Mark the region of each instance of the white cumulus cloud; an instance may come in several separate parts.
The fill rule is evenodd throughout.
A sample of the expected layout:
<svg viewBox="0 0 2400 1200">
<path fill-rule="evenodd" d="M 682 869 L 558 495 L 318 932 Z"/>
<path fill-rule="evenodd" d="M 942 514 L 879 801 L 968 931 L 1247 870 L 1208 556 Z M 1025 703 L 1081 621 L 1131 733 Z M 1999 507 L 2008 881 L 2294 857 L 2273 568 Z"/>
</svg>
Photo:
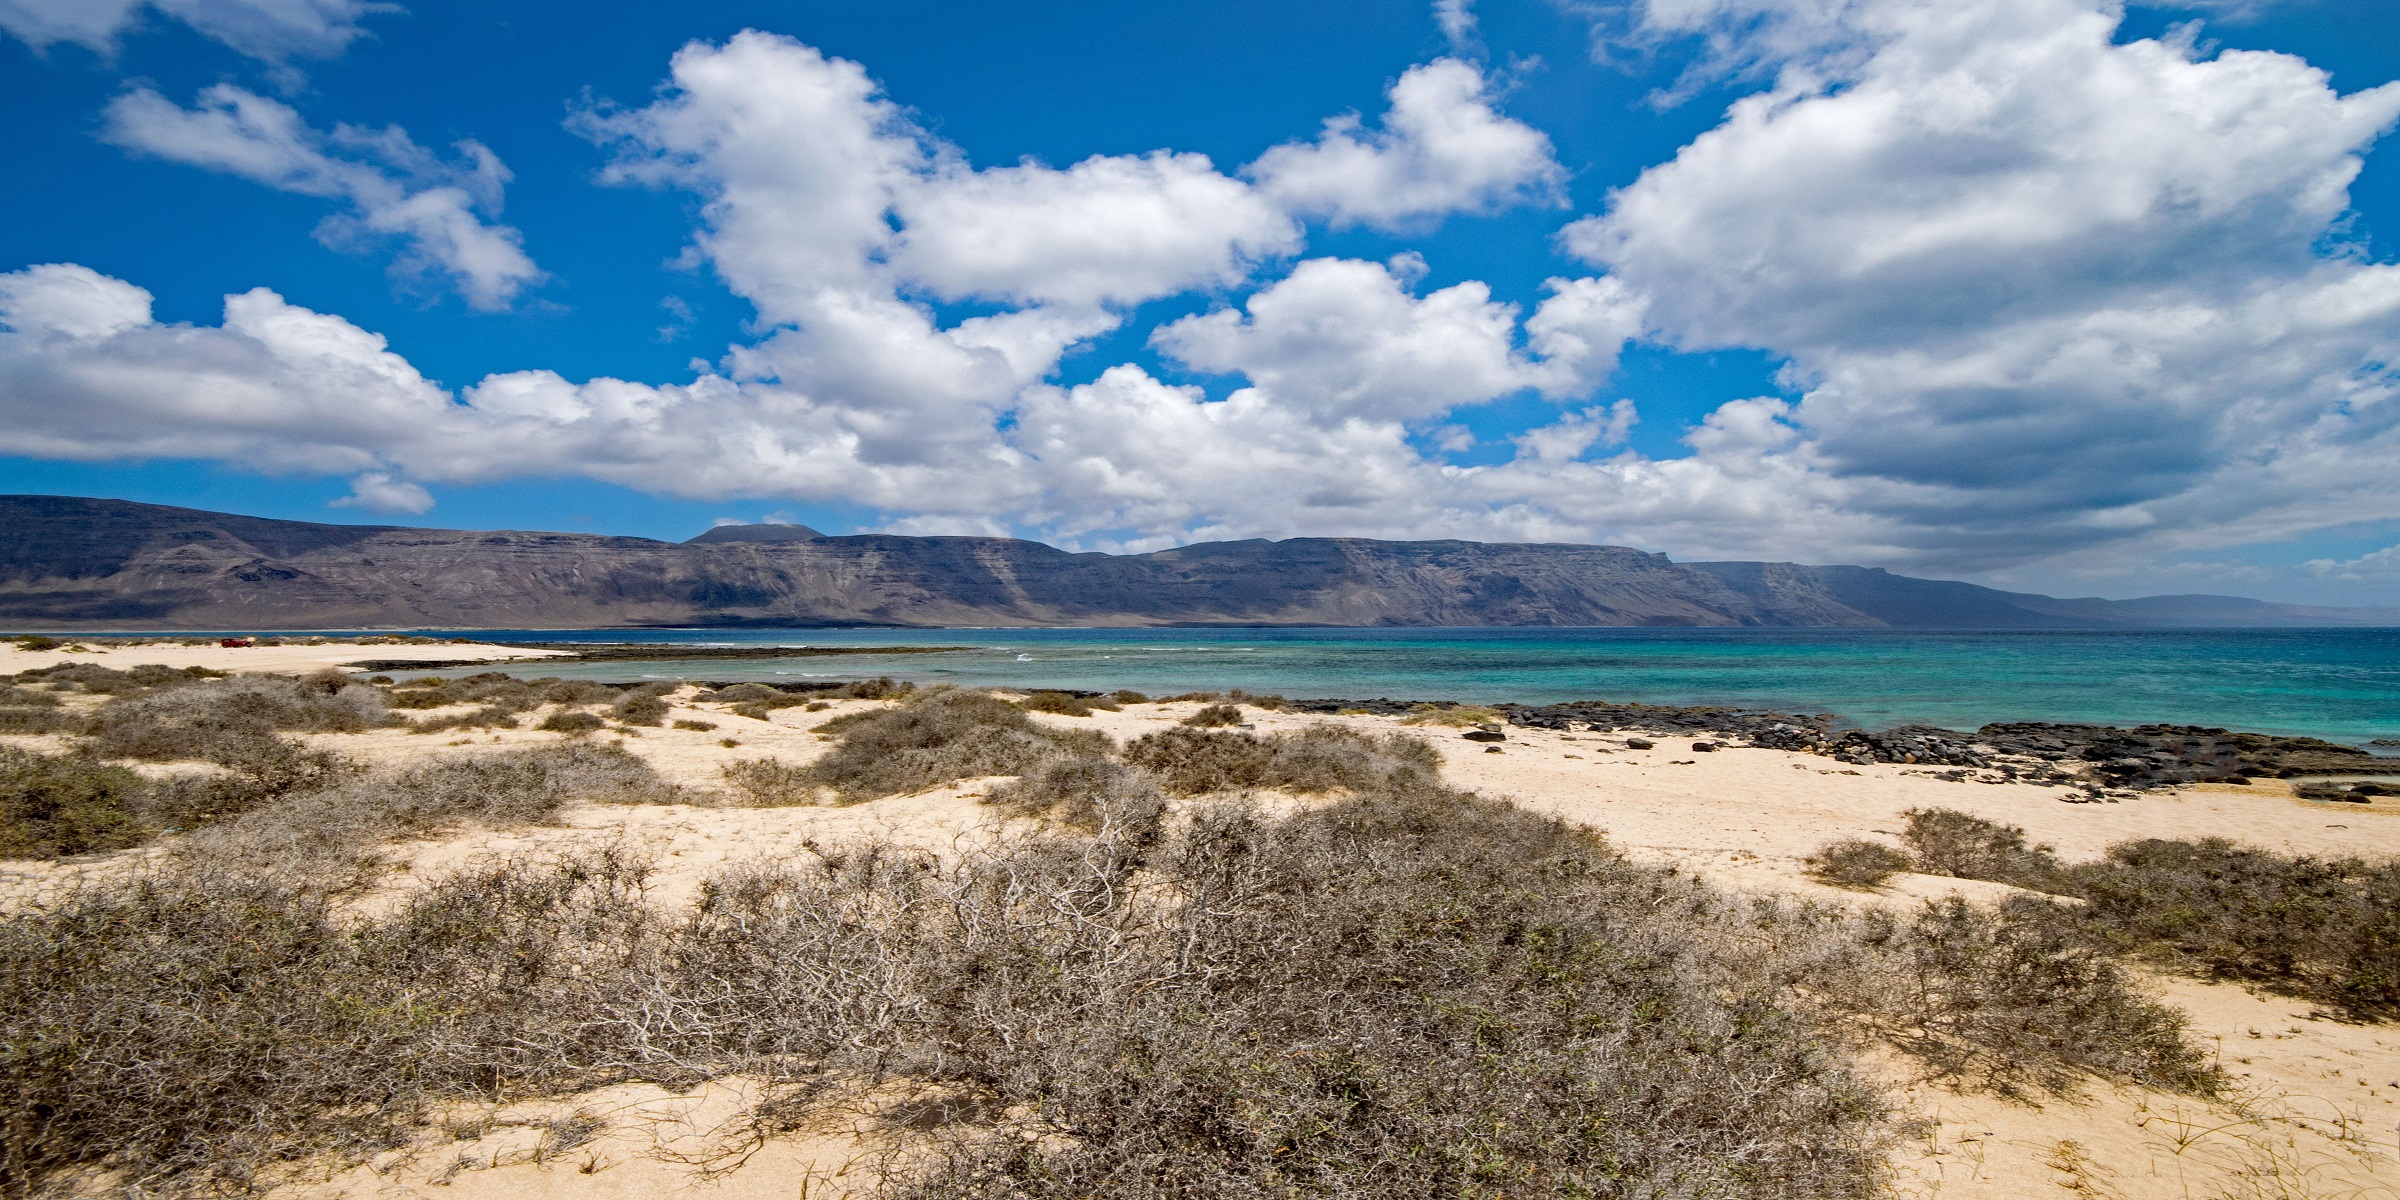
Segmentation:
<svg viewBox="0 0 2400 1200">
<path fill-rule="evenodd" d="M 64 263 L 0 276 L 0 451 L 53 457 L 194 456 L 351 477 L 353 505 L 408 512 L 440 484 L 571 473 L 675 495 L 843 500 L 911 532 L 1023 530 L 1092 545 L 1140 549 L 1200 538 L 1329 534 L 1630 542 L 1700 556 L 1872 562 L 1963 571 L 2042 562 L 2076 569 L 2400 516 L 2400 267 L 2370 261 L 2340 240 L 2360 158 L 2400 115 L 2400 84 L 2344 95 L 2298 58 L 2119 38 L 2105 0 L 1675 0 L 1651 0 L 1662 28 L 1717 37 L 1728 70 L 1774 70 L 1774 81 L 1565 231 L 1560 245 L 1599 270 L 1550 280 L 1529 313 L 1476 280 L 1428 289 L 1424 256 L 1301 259 L 1303 218 L 1392 228 L 1505 203 L 1546 202 L 1563 174 L 1541 134 L 1498 114 L 1479 70 L 1449 59 L 1409 71 L 1374 129 L 1354 119 L 1233 173 L 1176 150 L 982 167 L 911 120 L 860 66 L 757 32 L 678 53 L 668 87 L 642 108 L 593 110 L 577 124 L 612 151 L 611 177 L 698 196 L 693 254 L 757 309 L 755 336 L 688 384 L 658 384 L 520 370 L 447 392 L 358 327 L 257 290 L 229 297 L 220 325 L 161 324 L 136 286 Z M 429 156 L 400 134 L 314 133 L 258 97 L 215 91 L 195 110 L 130 98 L 188 161 L 367 206 L 335 179 L 344 164 L 369 167 L 408 194 L 452 187 L 488 220 L 502 174 Z M 1723 403 L 1683 437 L 1689 455 L 1660 460 L 1626 448 L 1643 414 L 1596 391 L 1633 340 L 1766 350 L 1795 394 Z M 1061 381 L 1064 355 L 1123 324 L 1143 302 L 1221 290 L 1237 297 L 1154 329 L 1150 343 L 1173 365 L 1238 378 L 1222 400 L 1132 363 Z M 1460 409 L 1530 395 L 1556 406 L 1534 424 L 1487 438 L 1507 459 L 1462 467 L 1421 446 L 1470 447 Z M 2368 576 L 2374 554 L 2317 573 Z"/>
<path fill-rule="evenodd" d="M 1765 452 L 1809 465 L 1910 553 L 1969 567 L 2128 544 L 2159 548 L 2294 534 L 2347 507 L 2355 518 L 2400 515 L 2400 491 L 2375 464 L 2400 451 L 2400 403 L 2384 364 L 2400 351 L 2400 272 L 2333 248 L 2363 152 L 2400 117 L 2400 84 L 2339 96 L 2321 71 L 2287 54 L 2229 51 L 2207 58 L 2186 40 L 2116 42 L 2117 10 L 2092 0 L 1694 0 L 1651 3 L 1654 19 L 1714 30 L 1734 53 L 1793 64 L 1770 90 L 1734 102 L 1723 122 L 1613 196 L 1607 211 L 1568 227 L 1563 245 L 1647 298 L 1650 323 L 1681 347 L 1759 346 L 1785 357 L 1807 395 L 1792 413 L 1793 448 Z"/>
<path fill-rule="evenodd" d="M 1243 375 L 1276 403 L 1326 420 L 1355 416 L 1412 422 L 1530 388 L 1563 395 L 1586 391 L 1612 368 L 1622 342 L 1639 332 L 1640 303 L 1604 280 L 1552 281 L 1553 295 L 1527 324 L 1534 346 L 1550 357 L 1531 361 L 1516 347 L 1517 309 L 1491 299 L 1489 285 L 1472 280 L 1417 298 L 1384 263 L 1320 258 L 1301 263 L 1285 278 L 1250 296 L 1242 310 L 1225 309 L 1182 319 L 1155 330 L 1151 341 L 1179 361 L 1206 372 Z"/>
<path fill-rule="evenodd" d="M 0 27 L 40 50 L 60 42 L 73 42 L 103 53 L 112 52 L 119 37 L 139 20 L 146 7 L 176 19 L 246 55 L 275 63 L 293 57 L 331 58 L 340 55 L 352 41 L 366 33 L 360 19 L 374 13 L 399 11 L 398 5 L 365 0 L 0 0 Z"/>
<path fill-rule="evenodd" d="M 330 246 L 388 237 L 406 246 L 398 265 L 404 271 L 442 273 L 478 309 L 505 309 L 524 290 L 547 277 L 524 252 L 518 230 L 485 219 L 498 213 L 510 172 L 487 148 L 470 140 L 458 144 L 459 161 L 445 162 L 396 127 L 374 130 L 341 124 L 328 134 L 311 128 L 288 105 L 221 83 L 201 92 L 196 107 L 184 109 L 153 90 L 138 88 L 120 96 L 107 107 L 105 137 L 130 150 L 251 180 L 280 190 L 347 201 L 351 210 L 320 225 L 318 236 Z"/>
<path fill-rule="evenodd" d="M 1489 82 L 1475 65 L 1452 57 L 1409 68 L 1389 89 L 1390 106 L 1378 129 L 1368 129 L 1355 113 L 1329 119 L 1316 142 L 1291 142 L 1270 149 L 1245 169 L 1266 194 L 1296 212 L 1325 217 L 1338 225 L 1363 224 L 1386 229 L 1406 228 L 1454 212 L 1488 212 L 1523 203 L 1560 204 L 1565 176 L 1546 134 L 1496 111 Z"/>
</svg>

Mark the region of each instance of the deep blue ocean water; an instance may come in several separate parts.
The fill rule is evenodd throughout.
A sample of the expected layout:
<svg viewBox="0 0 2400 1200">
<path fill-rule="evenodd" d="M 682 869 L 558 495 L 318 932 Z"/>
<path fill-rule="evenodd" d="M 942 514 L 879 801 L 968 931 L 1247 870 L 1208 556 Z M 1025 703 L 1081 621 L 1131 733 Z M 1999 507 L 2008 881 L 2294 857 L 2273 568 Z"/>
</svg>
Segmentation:
<svg viewBox="0 0 2400 1200">
<path fill-rule="evenodd" d="M 1740 629 L 1251 629 L 488 631 L 475 636 L 505 641 L 639 641 L 703 645 L 960 646 L 952 653 L 754 660 L 585 664 L 540 669 L 540 673 L 610 679 L 833 680 L 888 675 L 924 684 L 1136 690 L 1156 694 L 1236 688 L 1291 697 L 1396 698 L 1543 703 L 1579 699 L 1746 706 L 1833 714 L 1871 729 L 1916 722 L 1967 730 L 1992 721 L 2166 722 L 2315 736 L 2352 743 L 2400 736 L 2400 630 L 1961 631 Z"/>
</svg>

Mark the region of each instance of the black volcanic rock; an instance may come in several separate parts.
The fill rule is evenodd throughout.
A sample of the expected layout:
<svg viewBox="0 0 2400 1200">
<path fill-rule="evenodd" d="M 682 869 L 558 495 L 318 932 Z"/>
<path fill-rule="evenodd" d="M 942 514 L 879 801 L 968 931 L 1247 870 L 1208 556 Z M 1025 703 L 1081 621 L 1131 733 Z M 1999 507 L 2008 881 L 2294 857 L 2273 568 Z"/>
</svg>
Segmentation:
<svg viewBox="0 0 2400 1200">
<path fill-rule="evenodd" d="M 482 532 L 287 522 L 111 500 L 19 495 L 0 498 L 0 624 L 29 629 L 216 629 L 1191 625 L 1467 626 L 1871 626 L 2053 628 L 2179 624 L 2400 624 L 2400 611 L 2311 609 L 2218 597 L 2064 601 L 1860 568 L 1766 563 L 1676 563 L 1661 555 L 1611 546 L 1312 538 L 1207 543 L 1140 555 L 1077 554 L 1027 540 L 976 537 L 818 536 L 800 526 L 728 526 L 681 544 L 639 538 L 517 531 Z"/>
</svg>

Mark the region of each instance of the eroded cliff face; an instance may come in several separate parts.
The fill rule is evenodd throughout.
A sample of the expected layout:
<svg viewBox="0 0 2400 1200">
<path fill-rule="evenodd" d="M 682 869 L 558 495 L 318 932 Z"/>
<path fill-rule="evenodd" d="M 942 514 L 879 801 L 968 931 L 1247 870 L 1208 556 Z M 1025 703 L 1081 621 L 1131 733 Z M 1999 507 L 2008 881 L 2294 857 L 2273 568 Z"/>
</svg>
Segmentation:
<svg viewBox="0 0 2400 1200">
<path fill-rule="evenodd" d="M 1766 563 L 1682 563 L 1623 547 L 1317 539 L 1208 543 L 1141 555 L 1077 554 L 1027 540 L 957 537 L 845 536 L 709 537 L 679 544 L 635 538 L 519 531 L 480 532 L 288 522 L 110 500 L 21 495 L 0 498 L 0 622 L 23 629 L 568 628 L 626 626 L 942 626 L 1278 624 L 1365 626 L 1916 626 L 2041 627 L 2119 623 L 2088 601 L 2060 601 L 1856 568 Z"/>
</svg>

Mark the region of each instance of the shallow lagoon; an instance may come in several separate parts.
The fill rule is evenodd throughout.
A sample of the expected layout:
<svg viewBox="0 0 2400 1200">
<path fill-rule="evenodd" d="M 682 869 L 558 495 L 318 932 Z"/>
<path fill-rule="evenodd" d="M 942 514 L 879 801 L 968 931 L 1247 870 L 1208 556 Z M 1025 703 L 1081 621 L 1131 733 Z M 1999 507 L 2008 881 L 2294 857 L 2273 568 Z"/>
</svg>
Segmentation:
<svg viewBox="0 0 2400 1200">
<path fill-rule="evenodd" d="M 1991 721 L 2168 722 L 2317 736 L 2349 743 L 2400 736 L 2400 630 L 1975 631 L 1735 629 L 1220 629 L 486 631 L 475 636 L 501 641 L 627 641 L 692 645 L 955 646 L 953 652 L 812 658 L 562 665 L 542 673 L 607 679 L 834 680 L 890 675 L 924 684 L 1138 690 L 1155 694 L 1235 688 L 1298 697 L 1397 697 L 1540 703 L 1590 698 L 1669 704 L 1720 704 L 1832 713 L 1871 728 L 1914 722 L 1969 729 Z"/>
</svg>

